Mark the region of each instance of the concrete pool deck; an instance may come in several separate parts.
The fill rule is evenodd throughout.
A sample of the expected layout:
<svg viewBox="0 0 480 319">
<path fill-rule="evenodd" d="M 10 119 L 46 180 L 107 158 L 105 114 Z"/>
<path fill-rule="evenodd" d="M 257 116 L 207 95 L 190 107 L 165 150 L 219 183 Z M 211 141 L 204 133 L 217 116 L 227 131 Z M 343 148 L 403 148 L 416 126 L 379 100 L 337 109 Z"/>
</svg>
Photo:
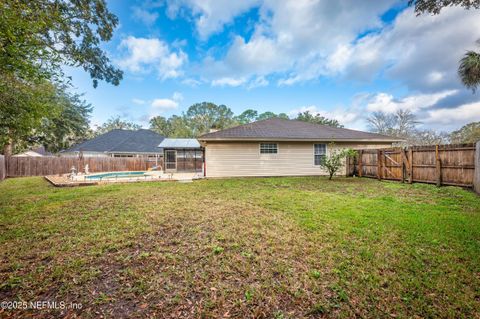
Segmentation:
<svg viewBox="0 0 480 319">
<path fill-rule="evenodd" d="M 150 174 L 143 176 L 121 177 L 111 177 L 99 179 L 88 179 L 84 177 L 90 176 L 111 173 L 122 173 L 120 172 L 98 172 L 87 175 L 78 175 L 71 179 L 68 174 L 60 175 L 55 175 L 45 176 L 46 179 L 55 186 L 62 187 L 68 187 L 83 186 L 103 184 L 114 183 L 148 182 L 157 181 L 167 181 L 190 182 L 194 180 L 204 178 L 203 173 L 199 172 L 177 172 L 173 173 L 155 172 L 146 172 Z"/>
</svg>

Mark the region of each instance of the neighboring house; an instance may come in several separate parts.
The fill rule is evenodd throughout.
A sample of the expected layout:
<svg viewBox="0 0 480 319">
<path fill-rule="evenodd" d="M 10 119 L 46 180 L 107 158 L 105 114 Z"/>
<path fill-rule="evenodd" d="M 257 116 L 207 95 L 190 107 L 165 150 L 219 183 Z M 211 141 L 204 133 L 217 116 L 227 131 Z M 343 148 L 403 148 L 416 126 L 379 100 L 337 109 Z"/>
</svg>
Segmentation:
<svg viewBox="0 0 480 319">
<path fill-rule="evenodd" d="M 203 168 L 203 150 L 198 140 L 185 138 L 166 138 L 157 146 L 162 149 L 163 149 L 165 162 L 165 172 L 202 172 Z"/>
<path fill-rule="evenodd" d="M 44 146 L 39 146 L 41 147 L 34 148 L 24 152 L 18 154 L 12 155 L 15 157 L 37 157 L 48 156 L 52 156 L 53 154 L 45 150 Z"/>
<path fill-rule="evenodd" d="M 127 130 L 115 129 L 106 133 L 76 145 L 66 150 L 60 152 L 60 156 L 78 156 L 81 152 L 84 157 L 145 157 L 156 160 L 163 156 L 163 150 L 157 146 L 164 140 L 163 136 L 151 130 L 144 129 L 136 130 Z"/>
<path fill-rule="evenodd" d="M 205 149 L 205 177 L 255 176 L 293 176 L 324 175 L 328 173 L 320 167 L 320 160 L 331 152 L 329 143 L 334 142 L 334 148 L 350 148 L 357 149 L 391 147 L 394 142 L 398 143 L 399 139 L 378 134 L 321 125 L 301 121 L 273 118 L 219 131 L 205 134 L 198 139 Z M 338 174 L 345 174 L 345 168 Z"/>
</svg>

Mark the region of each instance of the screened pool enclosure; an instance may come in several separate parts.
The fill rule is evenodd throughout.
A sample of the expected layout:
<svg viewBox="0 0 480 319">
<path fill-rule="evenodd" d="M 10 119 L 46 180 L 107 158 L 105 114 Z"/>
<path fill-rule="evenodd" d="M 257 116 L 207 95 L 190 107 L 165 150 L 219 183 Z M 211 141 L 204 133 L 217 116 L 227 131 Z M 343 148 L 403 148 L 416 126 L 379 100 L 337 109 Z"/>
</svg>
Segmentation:
<svg viewBox="0 0 480 319">
<path fill-rule="evenodd" d="M 204 166 L 204 151 L 196 139 L 165 138 L 158 147 L 163 148 L 164 156 L 164 172 L 203 172 Z"/>
</svg>

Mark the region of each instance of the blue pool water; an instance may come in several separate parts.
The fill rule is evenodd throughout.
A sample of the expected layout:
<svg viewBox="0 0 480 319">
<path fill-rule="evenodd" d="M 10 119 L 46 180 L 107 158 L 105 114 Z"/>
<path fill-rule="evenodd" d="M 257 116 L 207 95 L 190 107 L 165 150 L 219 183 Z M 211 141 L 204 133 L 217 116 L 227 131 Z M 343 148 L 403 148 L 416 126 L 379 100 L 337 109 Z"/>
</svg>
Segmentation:
<svg viewBox="0 0 480 319">
<path fill-rule="evenodd" d="M 85 177 L 86 179 L 91 180 L 100 180 L 105 179 L 120 178 L 124 178 L 141 177 L 145 175 L 145 171 L 140 171 L 136 172 L 120 172 L 106 173 L 91 175 Z"/>
</svg>

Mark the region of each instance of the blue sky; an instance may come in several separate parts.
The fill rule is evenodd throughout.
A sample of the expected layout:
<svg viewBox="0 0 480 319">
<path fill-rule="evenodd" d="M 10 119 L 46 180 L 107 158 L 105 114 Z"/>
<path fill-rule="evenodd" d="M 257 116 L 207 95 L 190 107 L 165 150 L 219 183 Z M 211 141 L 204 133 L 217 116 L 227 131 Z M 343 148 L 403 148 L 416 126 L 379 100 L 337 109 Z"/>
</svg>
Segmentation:
<svg viewBox="0 0 480 319">
<path fill-rule="evenodd" d="M 300 111 L 306 110 L 339 120 L 348 128 L 367 129 L 365 118 L 373 111 L 393 112 L 399 109 L 410 109 L 422 122 L 424 127 L 447 131 L 472 121 L 480 120 L 480 96 L 463 88 L 456 74 L 458 61 L 466 50 L 478 48 L 475 41 L 480 38 L 480 10 L 466 11 L 460 8 L 447 8 L 438 16 L 418 16 L 401 1 L 311 0 L 262 1 L 256 0 L 234 1 L 197 0 L 151 1 L 108 1 L 110 10 L 119 17 L 120 23 L 111 42 L 102 45 L 114 63 L 124 71 L 124 78 L 118 88 L 103 82 L 94 90 L 87 74 L 80 70 L 69 70 L 76 90 L 85 93 L 85 99 L 94 106 L 92 124 L 99 124 L 115 115 L 148 127 L 148 119 L 156 115 L 168 116 L 182 113 L 193 103 L 205 101 L 228 105 L 237 115 L 249 107 L 262 111 L 284 112 L 293 116 Z"/>
</svg>

